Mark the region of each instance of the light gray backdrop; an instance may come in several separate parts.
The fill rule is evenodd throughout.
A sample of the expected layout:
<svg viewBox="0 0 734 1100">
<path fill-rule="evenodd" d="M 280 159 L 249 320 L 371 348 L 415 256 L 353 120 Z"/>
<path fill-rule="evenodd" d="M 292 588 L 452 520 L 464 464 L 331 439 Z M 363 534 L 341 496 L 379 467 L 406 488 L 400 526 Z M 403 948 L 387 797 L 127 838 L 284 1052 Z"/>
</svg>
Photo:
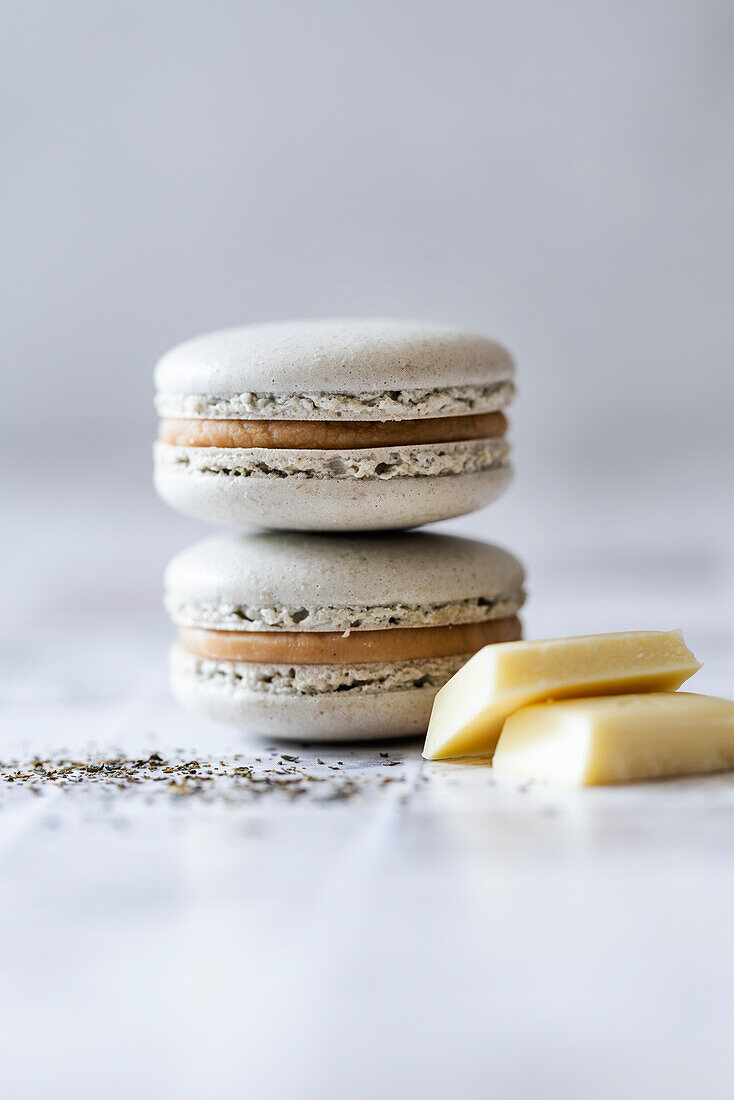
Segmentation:
<svg viewBox="0 0 734 1100">
<path fill-rule="evenodd" d="M 374 0 L 306 3 L 132 0 L 125 4 L 39 0 L 15 6 L 3 30 L 1 195 L 4 413 L 3 445 L 20 476 L 57 503 L 87 492 L 103 514 L 123 499 L 132 527 L 144 513 L 173 547 L 200 530 L 155 507 L 149 492 L 152 364 L 166 347 L 196 332 L 242 322 L 298 316 L 377 314 L 446 320 L 494 335 L 517 353 L 521 394 L 513 417 L 519 480 L 505 502 L 472 521 L 472 530 L 527 539 L 533 514 L 549 525 L 595 522 L 598 509 L 633 538 L 652 510 L 674 508 L 708 540 L 721 537 L 720 513 L 730 505 L 732 375 L 734 10 L 725 0 L 618 0 L 614 3 Z"/>
<path fill-rule="evenodd" d="M 160 504 L 151 493 L 152 363 L 173 342 L 216 326 L 293 316 L 379 314 L 446 320 L 498 336 L 517 354 L 521 395 L 512 414 L 518 481 L 501 502 L 453 526 L 505 543 L 527 563 L 529 599 L 523 615 L 527 637 L 680 626 L 704 666 L 692 690 L 734 696 L 734 518 L 732 504 L 734 89 L 732 0 L 315 0 L 165 0 L 7 0 L 0 26 L 0 209 L 3 538 L 0 618 L 0 760 L 118 752 L 232 759 L 239 735 L 178 710 L 169 699 L 165 656 L 173 631 L 161 607 L 161 569 L 169 556 L 208 530 Z M 726 779 L 570 798 L 495 792 L 475 769 L 419 785 L 415 749 L 405 749 L 407 785 L 357 809 L 204 806 L 94 798 L 84 786 L 36 798 L 10 785 L 0 811 L 1 1092 L 11 1100 L 272 1095 L 297 1096 L 549 1097 L 731 1097 L 731 792 Z"/>
</svg>

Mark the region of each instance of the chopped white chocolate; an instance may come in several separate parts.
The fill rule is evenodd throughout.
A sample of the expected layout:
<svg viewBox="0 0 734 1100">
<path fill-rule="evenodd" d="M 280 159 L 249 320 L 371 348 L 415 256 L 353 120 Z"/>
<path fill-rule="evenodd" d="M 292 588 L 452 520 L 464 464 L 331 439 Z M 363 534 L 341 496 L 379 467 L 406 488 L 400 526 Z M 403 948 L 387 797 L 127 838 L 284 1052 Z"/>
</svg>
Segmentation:
<svg viewBox="0 0 734 1100">
<path fill-rule="evenodd" d="M 436 695 L 422 756 L 430 760 L 493 753 L 505 719 L 522 706 L 551 699 L 648 691 L 673 691 L 701 667 L 685 644 L 680 630 L 668 632 L 654 631 L 627 632 L 538 641 L 521 641 L 488 645 L 472 657 Z"/>
<path fill-rule="evenodd" d="M 655 777 L 712 772 L 734 767 L 734 701 L 680 692 L 664 692 L 577 699 L 528 706 L 511 715 L 505 723 L 492 763 L 498 773 L 574 786 L 609 784 Z"/>
</svg>

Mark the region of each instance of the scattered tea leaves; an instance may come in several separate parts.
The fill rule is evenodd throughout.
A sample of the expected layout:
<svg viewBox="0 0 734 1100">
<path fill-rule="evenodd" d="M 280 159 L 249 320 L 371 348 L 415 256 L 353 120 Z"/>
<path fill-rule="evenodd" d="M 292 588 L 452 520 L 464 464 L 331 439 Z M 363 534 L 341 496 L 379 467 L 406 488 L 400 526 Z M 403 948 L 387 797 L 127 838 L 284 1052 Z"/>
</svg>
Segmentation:
<svg viewBox="0 0 734 1100">
<path fill-rule="evenodd" d="M 88 789 L 117 799 L 126 792 L 144 796 L 146 800 L 168 798 L 178 801 L 191 800 L 208 803 L 236 804 L 252 802 L 267 797 L 295 800 L 307 795 L 309 800 L 321 802 L 342 801 L 363 794 L 371 785 L 369 770 L 350 775 L 341 760 L 329 765 L 319 757 L 315 763 L 329 770 L 313 771 L 313 765 L 302 764 L 299 756 L 276 752 L 276 759 L 264 761 L 260 755 L 247 764 L 239 752 L 229 760 L 183 758 L 166 759 L 156 751 L 145 757 L 131 757 L 121 754 L 73 759 L 63 756 L 45 759 L 35 756 L 27 762 L 15 760 L 0 763 L 0 800 L 3 787 L 24 788 L 41 797 L 53 790 Z M 399 762 L 386 760 L 385 767 Z"/>
</svg>

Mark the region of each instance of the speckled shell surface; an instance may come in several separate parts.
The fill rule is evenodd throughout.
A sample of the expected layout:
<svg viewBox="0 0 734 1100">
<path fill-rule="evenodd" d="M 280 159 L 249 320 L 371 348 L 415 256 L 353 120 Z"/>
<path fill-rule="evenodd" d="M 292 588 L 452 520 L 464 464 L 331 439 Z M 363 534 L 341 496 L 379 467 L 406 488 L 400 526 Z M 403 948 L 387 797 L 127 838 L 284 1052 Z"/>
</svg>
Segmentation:
<svg viewBox="0 0 734 1100">
<path fill-rule="evenodd" d="M 507 351 L 491 340 L 444 326 L 419 322 L 374 319 L 338 319 L 257 324 L 205 334 L 179 344 L 161 358 L 154 373 L 158 393 L 231 395 L 243 392 L 290 394 L 316 392 L 353 394 L 401 389 L 430 389 L 496 382 L 512 378 L 513 362 Z"/>
<path fill-rule="evenodd" d="M 404 529 L 469 513 L 492 502 L 504 492 L 513 476 L 509 465 L 477 472 L 440 476 L 350 479 L 327 478 L 313 479 L 292 475 L 276 478 L 240 478 L 202 474 L 156 462 L 154 479 L 157 492 L 168 504 L 187 515 L 223 525 L 255 526 L 273 529 L 329 532 Z"/>
<path fill-rule="evenodd" d="M 156 405 L 162 417 L 352 421 L 397 421 L 491 412 L 507 407 L 512 398 L 514 365 L 507 351 L 489 339 L 435 324 L 365 319 L 260 324 L 217 332 L 191 339 L 166 353 L 156 367 Z M 160 441 L 154 446 L 155 486 L 163 500 L 182 512 L 214 523 L 310 531 L 386 530 L 412 527 L 465 514 L 494 501 L 510 483 L 509 444 L 505 437 L 337 450 L 174 446 Z"/>
<path fill-rule="evenodd" d="M 426 532 L 336 537 L 325 535 L 302 536 L 294 533 L 242 532 L 213 536 L 185 549 L 170 561 L 165 573 L 165 599 L 175 621 L 197 626 L 196 608 L 209 609 L 198 625 L 231 629 L 232 622 L 216 622 L 215 608 L 303 608 L 311 613 L 301 624 L 287 622 L 287 629 L 314 629 L 314 619 L 321 624 L 317 629 L 335 629 L 315 613 L 323 609 L 412 607 L 423 609 L 426 616 L 433 607 L 479 598 L 488 602 L 517 591 L 523 583 L 523 566 L 506 550 L 476 540 Z M 186 618 L 176 614 L 174 608 L 189 608 Z M 268 624 L 258 623 L 256 629 L 266 629 Z"/>
<path fill-rule="evenodd" d="M 280 737 L 291 740 L 312 741 L 355 741 L 384 739 L 425 734 L 434 698 L 442 683 L 392 690 L 350 693 L 339 691 L 315 694 L 282 694 L 277 692 L 255 691 L 233 685 L 227 677 L 201 678 L 192 671 L 192 662 L 174 646 L 171 663 L 171 689 L 176 699 L 183 705 L 216 720 L 233 726 L 252 736 Z"/>
<path fill-rule="evenodd" d="M 206 629 L 306 631 L 380 629 L 485 621 L 514 614 L 522 604 L 523 566 L 506 550 L 474 540 L 428 533 L 345 536 L 283 534 L 272 532 L 239 532 L 212 537 L 183 550 L 169 563 L 165 575 L 165 604 L 174 622 Z M 173 694 L 186 705 L 250 733 L 306 740 L 357 740 L 425 733 L 434 695 L 470 655 L 341 665 L 260 664 L 202 658 L 176 645 L 172 650 L 171 679 Z"/>
</svg>

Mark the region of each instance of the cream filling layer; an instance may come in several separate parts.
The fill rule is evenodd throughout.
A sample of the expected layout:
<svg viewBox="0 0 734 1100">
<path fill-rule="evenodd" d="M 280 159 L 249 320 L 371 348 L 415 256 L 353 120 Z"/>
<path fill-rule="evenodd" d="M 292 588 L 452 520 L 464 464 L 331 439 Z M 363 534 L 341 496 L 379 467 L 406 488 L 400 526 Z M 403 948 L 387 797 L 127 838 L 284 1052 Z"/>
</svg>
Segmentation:
<svg viewBox="0 0 734 1100">
<path fill-rule="evenodd" d="M 255 632 L 221 631 L 187 627 L 180 628 L 179 641 L 182 648 L 193 655 L 214 660 L 288 665 L 369 663 L 439 658 L 475 652 L 489 644 L 518 640 L 521 636 L 521 624 L 515 615 L 508 618 L 491 622 L 428 627 L 359 631 L 347 635 L 331 631 Z"/>
<path fill-rule="evenodd" d="M 342 450 L 450 442 L 503 437 L 507 429 L 507 420 L 501 411 L 480 414 L 405 421 L 365 422 L 333 422 L 296 420 L 194 419 L 164 418 L 159 425 L 158 438 L 163 442 L 177 446 L 193 447 Z"/>
</svg>

